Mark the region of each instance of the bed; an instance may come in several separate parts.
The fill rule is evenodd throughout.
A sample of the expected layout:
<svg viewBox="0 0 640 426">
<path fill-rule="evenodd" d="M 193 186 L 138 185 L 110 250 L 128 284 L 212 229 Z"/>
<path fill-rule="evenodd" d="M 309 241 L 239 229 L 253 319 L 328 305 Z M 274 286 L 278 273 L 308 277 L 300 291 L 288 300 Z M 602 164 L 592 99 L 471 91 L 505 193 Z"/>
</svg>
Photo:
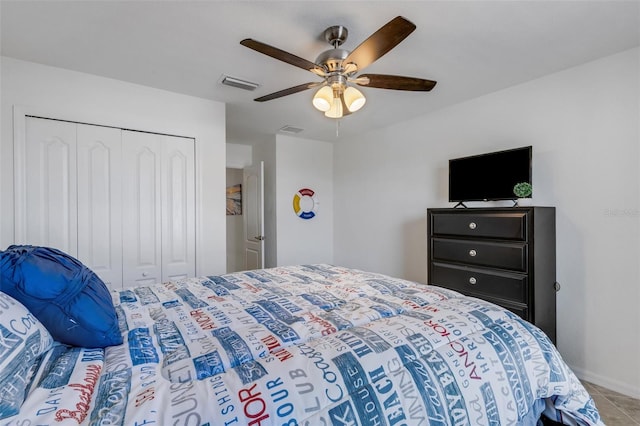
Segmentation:
<svg viewBox="0 0 640 426">
<path fill-rule="evenodd" d="M 542 331 L 501 307 L 441 288 L 419 284 L 392 277 L 336 266 L 321 264 L 283 267 L 180 280 L 110 293 L 122 344 L 97 349 L 57 343 L 40 328 L 29 349 L 33 363 L 23 375 L 26 384 L 14 412 L 0 407 L 0 425 L 369 425 L 511 425 L 560 424 L 603 425 L 591 398 Z M 0 310 L 7 301 L 8 295 L 1 295 Z"/>
</svg>

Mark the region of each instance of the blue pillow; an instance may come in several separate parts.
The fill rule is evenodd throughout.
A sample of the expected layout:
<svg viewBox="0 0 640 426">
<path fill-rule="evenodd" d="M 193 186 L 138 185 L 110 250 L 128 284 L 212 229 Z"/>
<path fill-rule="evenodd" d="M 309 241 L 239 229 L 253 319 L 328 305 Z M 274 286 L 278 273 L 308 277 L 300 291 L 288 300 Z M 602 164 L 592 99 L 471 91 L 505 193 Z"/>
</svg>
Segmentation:
<svg viewBox="0 0 640 426">
<path fill-rule="evenodd" d="M 118 326 L 117 316 L 109 290 L 97 275 L 78 260 L 59 250 L 51 248 L 24 245 L 8 247 L 6 251 L 0 253 L 0 290 L 10 295 L 25 305 L 46 328 L 55 340 L 70 345 L 94 348 L 118 345 L 123 342 Z"/>
</svg>

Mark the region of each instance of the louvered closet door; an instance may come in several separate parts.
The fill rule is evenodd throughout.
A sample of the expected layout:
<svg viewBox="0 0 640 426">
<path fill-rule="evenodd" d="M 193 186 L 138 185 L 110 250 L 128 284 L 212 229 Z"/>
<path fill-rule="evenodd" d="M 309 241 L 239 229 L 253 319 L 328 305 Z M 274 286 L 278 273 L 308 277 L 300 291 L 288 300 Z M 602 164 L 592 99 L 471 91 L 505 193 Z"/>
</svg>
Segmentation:
<svg viewBox="0 0 640 426">
<path fill-rule="evenodd" d="M 67 122 L 27 117 L 25 125 L 24 170 L 15 170 L 24 183 L 24 187 L 16 187 L 16 214 L 19 218 L 16 222 L 16 243 L 45 246 L 57 248 L 73 256 L 77 256 L 77 228 L 76 157 L 76 124 Z"/>
<path fill-rule="evenodd" d="M 122 245 L 121 212 L 121 130 L 107 127 L 77 124 L 77 178 L 78 204 L 78 259 L 89 267 L 112 289 L 122 289 Z"/>
</svg>

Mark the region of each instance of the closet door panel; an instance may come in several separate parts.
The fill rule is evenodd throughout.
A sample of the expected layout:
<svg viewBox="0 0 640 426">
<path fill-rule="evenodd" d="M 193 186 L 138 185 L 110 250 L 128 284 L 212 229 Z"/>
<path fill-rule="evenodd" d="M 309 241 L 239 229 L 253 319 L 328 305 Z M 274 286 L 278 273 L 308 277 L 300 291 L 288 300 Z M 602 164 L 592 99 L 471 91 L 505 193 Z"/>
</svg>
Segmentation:
<svg viewBox="0 0 640 426">
<path fill-rule="evenodd" d="M 89 267 L 112 289 L 122 289 L 122 253 L 121 202 L 121 130 L 113 128 L 78 124 L 77 164 L 78 176 L 78 258 Z"/>
<path fill-rule="evenodd" d="M 25 184 L 24 193 L 18 196 L 24 197 L 24 203 L 18 203 L 16 214 L 24 218 L 24 227 L 16 231 L 16 242 L 20 244 L 30 244 L 57 248 L 73 256 L 77 256 L 77 203 L 76 180 L 76 124 L 67 122 L 29 117 L 26 121 L 26 141 L 24 170 L 21 171 Z"/>
<path fill-rule="evenodd" d="M 123 235 L 123 286 L 127 287 L 158 282 L 162 280 L 161 228 L 161 145 L 158 135 L 139 132 L 122 131 L 123 168 L 122 174 L 123 182 L 122 191 L 123 201 L 122 205 Z"/>
<path fill-rule="evenodd" d="M 162 175 L 162 280 L 166 281 L 195 276 L 195 178 L 194 157 L 195 145 L 193 139 L 180 137 L 163 136 Z"/>
</svg>

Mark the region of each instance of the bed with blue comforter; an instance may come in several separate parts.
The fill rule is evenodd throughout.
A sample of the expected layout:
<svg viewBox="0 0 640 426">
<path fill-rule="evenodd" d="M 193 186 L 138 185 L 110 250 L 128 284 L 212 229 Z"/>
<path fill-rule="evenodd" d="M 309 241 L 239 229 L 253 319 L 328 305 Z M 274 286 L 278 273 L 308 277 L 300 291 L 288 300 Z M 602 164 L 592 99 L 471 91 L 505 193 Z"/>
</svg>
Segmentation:
<svg viewBox="0 0 640 426">
<path fill-rule="evenodd" d="M 534 425 L 548 419 L 564 424 L 602 425 L 592 399 L 542 331 L 512 313 L 493 304 L 441 288 L 347 268 L 321 264 L 284 267 L 181 280 L 110 293 L 122 343 L 97 349 L 56 342 L 42 326 L 28 326 L 32 334 L 19 349 L 33 361 L 28 368 L 3 367 L 0 425 L 264 425 Z M 16 404 L 7 408 L 5 401 L 11 381 L 25 381 Z M 27 329 L 4 321 L 4 339 Z M 28 313 L 22 312 L 23 324 L 37 323 Z M 1 295 L 0 306 L 12 304 L 8 295 Z M 7 371 L 18 371 L 12 380 Z"/>
</svg>

